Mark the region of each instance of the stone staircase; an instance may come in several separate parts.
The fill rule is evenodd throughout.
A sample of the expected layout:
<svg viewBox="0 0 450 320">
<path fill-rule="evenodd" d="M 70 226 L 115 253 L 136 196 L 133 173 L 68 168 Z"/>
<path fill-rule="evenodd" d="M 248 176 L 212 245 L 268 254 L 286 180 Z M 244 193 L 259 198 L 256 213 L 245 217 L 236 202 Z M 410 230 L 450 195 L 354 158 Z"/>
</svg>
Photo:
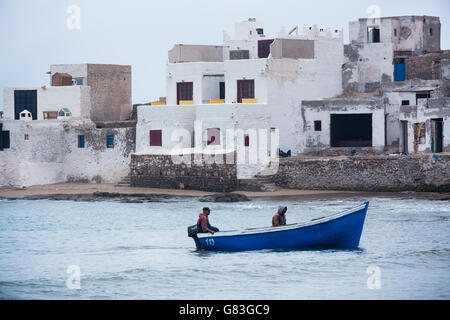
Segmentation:
<svg viewBox="0 0 450 320">
<path fill-rule="evenodd" d="M 118 187 L 130 187 L 131 185 L 131 181 L 130 172 L 129 174 L 121 179 L 115 186 Z"/>
<path fill-rule="evenodd" d="M 272 192 L 276 191 L 280 189 L 272 180 L 272 176 L 263 176 L 257 175 L 252 179 L 243 179 L 239 180 L 239 190 L 246 191 L 253 191 Z"/>
</svg>

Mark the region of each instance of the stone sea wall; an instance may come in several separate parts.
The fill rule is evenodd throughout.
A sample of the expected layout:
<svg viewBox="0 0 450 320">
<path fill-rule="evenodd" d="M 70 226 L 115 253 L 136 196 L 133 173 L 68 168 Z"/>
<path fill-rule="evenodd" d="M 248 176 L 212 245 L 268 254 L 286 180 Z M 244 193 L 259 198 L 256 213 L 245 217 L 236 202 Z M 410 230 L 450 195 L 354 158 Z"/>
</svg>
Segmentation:
<svg viewBox="0 0 450 320">
<path fill-rule="evenodd" d="M 379 192 L 400 192 L 405 191 L 428 192 L 450 192 L 450 155 L 390 156 L 375 155 L 369 156 L 325 157 L 317 157 L 311 158 L 301 157 L 281 158 L 278 172 L 274 175 L 255 179 L 255 186 L 261 185 L 274 184 L 278 187 L 290 189 L 333 190 Z M 197 163 L 193 161 L 189 164 L 174 164 L 170 155 L 131 155 L 131 185 L 138 187 L 149 187 L 179 189 L 189 189 L 216 192 L 228 192 L 238 190 L 245 190 L 245 183 L 237 178 L 236 165 L 215 163 L 209 164 L 204 161 Z M 263 188 L 254 191 L 268 191 Z"/>
<path fill-rule="evenodd" d="M 318 158 L 310 159 L 293 157 L 280 159 L 280 165 L 278 173 L 271 178 L 277 185 L 284 188 L 322 190 L 374 191 L 389 191 L 450 192 L 450 155 L 442 155 L 434 157 L 430 155 L 422 155 L 420 156 L 369 156 L 337 158 Z"/>
<path fill-rule="evenodd" d="M 229 192 L 237 189 L 238 182 L 236 172 L 236 166 L 233 164 L 228 164 L 225 160 L 217 159 L 217 162 L 207 161 L 202 155 L 201 162 L 194 161 L 194 155 L 190 155 L 190 160 L 183 163 L 173 163 L 171 155 L 150 155 L 152 154 L 140 155 L 134 154 L 131 158 L 131 162 L 130 166 L 131 170 L 131 185 L 137 187 L 148 187 L 178 189 L 188 189 L 219 192 Z M 232 158 L 235 159 L 235 154 L 225 155 L 226 159 Z M 208 156 L 210 160 L 215 156 Z"/>
</svg>

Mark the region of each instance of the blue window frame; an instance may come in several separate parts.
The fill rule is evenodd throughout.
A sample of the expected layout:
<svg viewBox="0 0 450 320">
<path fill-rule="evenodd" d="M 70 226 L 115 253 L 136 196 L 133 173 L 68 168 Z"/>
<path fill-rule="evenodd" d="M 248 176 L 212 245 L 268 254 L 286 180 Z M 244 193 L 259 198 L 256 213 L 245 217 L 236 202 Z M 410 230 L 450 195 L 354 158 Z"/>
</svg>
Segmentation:
<svg viewBox="0 0 450 320">
<path fill-rule="evenodd" d="M 114 148 L 114 136 L 113 134 L 109 134 L 108 136 L 107 134 L 107 148 Z"/>
<path fill-rule="evenodd" d="M 85 148 L 85 136 L 83 135 L 78 135 L 78 148 Z"/>
</svg>

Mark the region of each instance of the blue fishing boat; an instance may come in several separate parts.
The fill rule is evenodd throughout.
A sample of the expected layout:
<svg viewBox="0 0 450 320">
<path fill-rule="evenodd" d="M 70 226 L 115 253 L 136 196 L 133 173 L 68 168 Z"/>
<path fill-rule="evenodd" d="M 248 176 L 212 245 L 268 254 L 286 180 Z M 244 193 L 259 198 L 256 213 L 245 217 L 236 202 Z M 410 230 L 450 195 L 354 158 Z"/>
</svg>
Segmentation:
<svg viewBox="0 0 450 320">
<path fill-rule="evenodd" d="M 313 247 L 353 248 L 358 247 L 369 203 L 369 201 L 357 207 L 325 217 L 317 218 L 308 222 L 289 224 L 284 226 L 255 228 L 236 231 L 223 231 L 217 232 L 213 235 L 209 233 L 196 233 L 194 226 L 188 228 L 188 235 L 193 238 L 196 243 L 198 249 L 218 251 L 238 251 L 268 249 L 314 248 Z"/>
</svg>

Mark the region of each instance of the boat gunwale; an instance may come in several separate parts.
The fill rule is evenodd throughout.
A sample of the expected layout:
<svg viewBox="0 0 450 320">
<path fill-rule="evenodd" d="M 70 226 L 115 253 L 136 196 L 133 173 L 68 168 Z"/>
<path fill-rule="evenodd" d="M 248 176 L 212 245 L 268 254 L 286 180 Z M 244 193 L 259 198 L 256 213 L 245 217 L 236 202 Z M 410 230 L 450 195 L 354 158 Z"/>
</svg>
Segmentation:
<svg viewBox="0 0 450 320">
<path fill-rule="evenodd" d="M 199 239 L 210 238 L 215 238 L 232 236 L 249 235 L 268 233 L 292 230 L 311 226 L 323 223 L 334 220 L 353 213 L 367 208 L 369 203 L 368 201 L 362 204 L 362 205 L 340 212 L 328 216 L 305 222 L 296 223 L 283 226 L 258 227 L 256 228 L 240 230 L 225 231 L 221 231 L 214 234 L 206 233 L 198 233 L 197 235 Z"/>
</svg>

